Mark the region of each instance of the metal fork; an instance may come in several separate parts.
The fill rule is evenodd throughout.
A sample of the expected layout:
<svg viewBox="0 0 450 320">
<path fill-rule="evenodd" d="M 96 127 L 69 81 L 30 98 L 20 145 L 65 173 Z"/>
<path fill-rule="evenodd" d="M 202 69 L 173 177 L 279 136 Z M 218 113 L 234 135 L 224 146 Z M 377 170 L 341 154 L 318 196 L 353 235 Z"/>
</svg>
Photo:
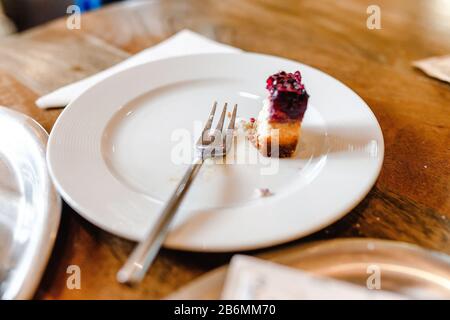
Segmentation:
<svg viewBox="0 0 450 320">
<path fill-rule="evenodd" d="M 217 105 L 217 102 L 215 102 L 199 139 L 196 144 L 196 155 L 193 161 L 161 213 L 153 228 L 147 235 L 144 240 L 139 243 L 130 256 L 124 265 L 117 274 L 117 279 L 120 283 L 131 284 L 136 284 L 142 280 L 157 254 L 166 237 L 170 223 L 196 175 L 200 169 L 205 159 L 210 158 L 225 156 L 231 147 L 233 138 L 237 108 L 237 104 L 234 106 L 227 130 L 223 134 L 223 129 L 225 117 L 227 110 L 227 102 L 224 106 L 215 130 L 211 133 L 211 129 Z"/>
</svg>

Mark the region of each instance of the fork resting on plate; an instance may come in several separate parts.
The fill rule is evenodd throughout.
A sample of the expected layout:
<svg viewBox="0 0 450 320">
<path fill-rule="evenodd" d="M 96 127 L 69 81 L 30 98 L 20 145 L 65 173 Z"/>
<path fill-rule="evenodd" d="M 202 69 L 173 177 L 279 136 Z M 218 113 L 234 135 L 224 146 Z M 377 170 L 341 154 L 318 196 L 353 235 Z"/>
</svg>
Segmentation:
<svg viewBox="0 0 450 320">
<path fill-rule="evenodd" d="M 227 110 L 227 102 L 224 106 L 215 130 L 211 132 L 211 128 L 217 106 L 217 102 L 215 102 L 209 115 L 201 135 L 195 146 L 196 151 L 196 155 L 193 161 L 164 208 L 154 226 L 146 236 L 136 247 L 124 265 L 119 271 L 117 275 L 117 280 L 122 283 L 129 284 L 134 284 L 141 281 L 155 258 L 167 235 L 170 224 L 177 210 L 189 188 L 205 160 L 205 159 L 225 156 L 230 149 L 232 144 L 237 110 L 237 104 L 234 106 L 227 130 L 223 131 L 224 122 Z"/>
</svg>

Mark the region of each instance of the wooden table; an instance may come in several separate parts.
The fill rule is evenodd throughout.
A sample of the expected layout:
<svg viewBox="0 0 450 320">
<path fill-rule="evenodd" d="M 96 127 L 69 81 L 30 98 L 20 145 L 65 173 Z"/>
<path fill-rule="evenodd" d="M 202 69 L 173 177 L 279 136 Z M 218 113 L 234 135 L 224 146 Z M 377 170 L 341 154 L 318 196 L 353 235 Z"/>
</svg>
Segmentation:
<svg viewBox="0 0 450 320">
<path fill-rule="evenodd" d="M 381 30 L 370 30 L 366 27 L 367 7 L 374 1 L 366 0 L 327 1 L 321 0 L 264 1 L 260 0 L 212 0 L 162 1 L 114 5 L 82 16 L 82 30 L 68 30 L 63 19 L 0 41 L 0 103 L 32 116 L 49 131 L 61 110 L 42 111 L 33 104 L 38 96 L 108 67 L 141 50 L 153 45 L 186 27 L 218 41 L 250 51 L 276 55 L 300 61 L 325 71 L 354 89 L 371 107 L 382 127 L 386 148 L 384 165 L 378 181 L 367 197 L 345 218 L 323 230 L 303 239 L 271 250 L 289 247 L 295 248 L 312 240 L 345 237 L 372 237 L 404 241 L 450 254 L 450 217 L 449 185 L 450 167 L 450 85 L 426 76 L 410 66 L 412 60 L 450 53 L 450 1 L 376 0 L 381 9 Z M 47 270 L 36 294 L 37 299 L 144 298 L 161 298 L 205 272 L 228 261 L 231 254 L 201 254 L 163 250 L 141 287 L 133 289 L 116 284 L 115 274 L 133 248 L 133 243 L 107 233 L 90 224 L 65 205 L 58 239 Z M 68 265 L 78 265 L 81 269 L 82 290 L 69 290 L 66 286 Z"/>
</svg>

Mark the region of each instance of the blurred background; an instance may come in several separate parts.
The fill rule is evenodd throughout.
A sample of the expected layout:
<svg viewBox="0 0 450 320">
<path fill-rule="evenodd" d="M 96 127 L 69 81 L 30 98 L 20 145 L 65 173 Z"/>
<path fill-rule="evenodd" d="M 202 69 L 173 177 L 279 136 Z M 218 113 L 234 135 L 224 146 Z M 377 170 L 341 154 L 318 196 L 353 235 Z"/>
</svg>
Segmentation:
<svg viewBox="0 0 450 320">
<path fill-rule="evenodd" d="M 19 32 L 54 19 L 65 15 L 68 7 L 73 4 L 78 5 L 82 11 L 94 10 L 109 3 L 122 1 L 124 0 L 0 0 L 0 37 L 15 32 Z"/>
</svg>

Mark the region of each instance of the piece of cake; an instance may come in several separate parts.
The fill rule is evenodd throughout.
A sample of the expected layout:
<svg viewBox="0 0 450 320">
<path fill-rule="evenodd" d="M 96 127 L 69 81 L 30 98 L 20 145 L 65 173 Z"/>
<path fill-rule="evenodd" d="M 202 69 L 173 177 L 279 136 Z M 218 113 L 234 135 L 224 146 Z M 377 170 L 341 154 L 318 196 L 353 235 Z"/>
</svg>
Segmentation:
<svg viewBox="0 0 450 320">
<path fill-rule="evenodd" d="M 300 136 L 301 123 L 307 107 L 309 97 L 301 81 L 301 75 L 299 71 L 292 73 L 282 71 L 271 76 L 267 80 L 267 88 L 269 92 L 269 97 L 263 101 L 263 105 L 255 124 L 253 142 L 263 155 L 283 158 L 292 156 L 295 153 Z M 277 147 L 277 139 L 278 141 L 278 149 L 274 149 Z"/>
</svg>

